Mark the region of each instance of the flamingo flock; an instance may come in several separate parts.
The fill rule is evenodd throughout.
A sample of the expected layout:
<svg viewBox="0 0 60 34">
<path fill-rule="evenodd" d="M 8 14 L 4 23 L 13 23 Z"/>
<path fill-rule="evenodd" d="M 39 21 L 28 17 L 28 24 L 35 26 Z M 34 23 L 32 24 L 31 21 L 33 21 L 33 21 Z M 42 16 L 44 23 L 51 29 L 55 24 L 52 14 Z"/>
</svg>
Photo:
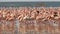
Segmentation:
<svg viewBox="0 0 60 34">
<path fill-rule="evenodd" d="M 4 7 L 0 8 L 0 34 L 15 34 L 16 31 L 17 33 L 18 34 L 60 34 L 60 7 L 55 8 L 53 7 L 17 7 L 19 8 L 12 7 L 6 8 L 8 7 Z"/>
</svg>

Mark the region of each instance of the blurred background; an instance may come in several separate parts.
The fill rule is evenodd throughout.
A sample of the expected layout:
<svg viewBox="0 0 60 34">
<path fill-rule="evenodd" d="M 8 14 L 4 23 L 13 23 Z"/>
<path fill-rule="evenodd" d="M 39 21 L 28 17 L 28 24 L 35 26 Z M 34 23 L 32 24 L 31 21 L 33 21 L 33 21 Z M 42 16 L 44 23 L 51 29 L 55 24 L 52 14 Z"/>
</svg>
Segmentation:
<svg viewBox="0 0 60 34">
<path fill-rule="evenodd" d="M 50 1 L 48 2 L 53 1 L 60 1 L 60 0 L 0 0 L 0 2 L 29 2 L 38 1 L 42 2 L 40 1 Z"/>
</svg>

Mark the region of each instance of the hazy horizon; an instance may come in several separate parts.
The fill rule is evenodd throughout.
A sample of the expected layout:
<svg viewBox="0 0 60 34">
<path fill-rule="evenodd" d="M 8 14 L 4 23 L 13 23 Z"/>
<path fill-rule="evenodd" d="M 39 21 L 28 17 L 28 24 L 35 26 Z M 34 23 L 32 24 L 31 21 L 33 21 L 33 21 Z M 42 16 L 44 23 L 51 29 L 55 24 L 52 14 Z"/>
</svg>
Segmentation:
<svg viewBox="0 0 60 34">
<path fill-rule="evenodd" d="M 0 2 L 29 2 L 32 1 L 30 2 L 37 1 L 60 1 L 60 0 L 0 0 Z"/>
</svg>

